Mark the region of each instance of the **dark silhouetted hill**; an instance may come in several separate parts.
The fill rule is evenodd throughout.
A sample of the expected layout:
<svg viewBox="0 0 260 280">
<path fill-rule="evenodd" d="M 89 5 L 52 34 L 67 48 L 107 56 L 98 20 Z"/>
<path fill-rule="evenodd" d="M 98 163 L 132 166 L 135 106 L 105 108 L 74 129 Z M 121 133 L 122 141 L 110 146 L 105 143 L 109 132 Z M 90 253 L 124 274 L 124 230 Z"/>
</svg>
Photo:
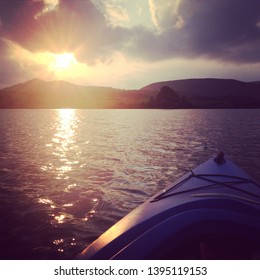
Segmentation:
<svg viewBox="0 0 260 280">
<path fill-rule="evenodd" d="M 6 88 L 0 90 L 0 108 L 137 108 L 143 102 L 147 100 L 145 94 L 136 90 L 124 90 L 105 87 L 81 86 L 69 83 L 65 81 L 45 81 L 38 79 L 34 79 L 29 81 Z"/>
<path fill-rule="evenodd" d="M 141 91 L 149 92 L 151 96 L 155 96 L 163 86 L 167 86 L 171 88 L 187 99 L 190 103 L 192 107 L 199 108 L 260 108 L 260 82 L 245 82 L 229 79 L 219 79 L 208 78 L 204 79 L 191 79 L 168 81 L 159 82 L 153 83 L 142 88 Z"/>
<path fill-rule="evenodd" d="M 45 81 L 38 79 L 34 79 L 29 81 L 9 87 L 0 90 L 0 108 L 260 108 L 260 82 L 243 82 L 235 80 L 215 79 L 192 79 L 169 81 L 159 82 L 148 85 L 139 90 L 125 90 L 106 87 L 82 86 L 77 85 L 64 81 Z M 171 104 L 164 103 L 172 99 L 168 96 L 166 100 L 161 101 L 158 95 L 164 86 L 171 88 L 177 95 L 179 99 Z"/>
</svg>

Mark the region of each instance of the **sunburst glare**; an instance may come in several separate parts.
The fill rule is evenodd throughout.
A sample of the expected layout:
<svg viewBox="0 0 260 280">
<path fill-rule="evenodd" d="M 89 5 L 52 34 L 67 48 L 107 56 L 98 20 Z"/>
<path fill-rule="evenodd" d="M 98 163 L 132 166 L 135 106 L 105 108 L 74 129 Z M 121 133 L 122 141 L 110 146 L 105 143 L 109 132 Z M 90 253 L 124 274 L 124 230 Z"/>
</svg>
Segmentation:
<svg viewBox="0 0 260 280">
<path fill-rule="evenodd" d="M 76 64 L 77 64 L 77 62 L 75 58 L 73 53 L 65 53 L 61 54 L 56 54 L 54 60 L 50 65 L 50 66 L 53 70 L 58 72 L 69 69 L 71 67 Z"/>
</svg>

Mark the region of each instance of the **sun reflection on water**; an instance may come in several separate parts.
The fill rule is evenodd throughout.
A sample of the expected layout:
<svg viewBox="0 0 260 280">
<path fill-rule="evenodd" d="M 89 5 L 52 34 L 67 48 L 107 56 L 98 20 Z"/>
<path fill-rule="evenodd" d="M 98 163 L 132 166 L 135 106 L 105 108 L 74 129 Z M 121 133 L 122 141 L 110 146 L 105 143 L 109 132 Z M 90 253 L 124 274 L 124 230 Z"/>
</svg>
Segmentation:
<svg viewBox="0 0 260 280">
<path fill-rule="evenodd" d="M 55 219 L 59 224 L 64 223 L 65 215 L 61 214 L 62 215 L 58 215 L 54 217 Z"/>
<path fill-rule="evenodd" d="M 56 127 L 56 132 L 53 137 L 52 140 L 53 145 L 55 145 L 55 150 L 51 153 L 58 158 L 60 164 L 56 167 L 57 175 L 56 179 L 69 179 L 68 173 L 72 170 L 73 165 L 75 165 L 79 162 L 75 160 L 71 160 L 70 155 L 74 152 L 77 147 L 75 143 L 75 134 L 78 127 L 78 119 L 76 114 L 76 110 L 72 109 L 57 109 L 57 115 L 58 121 Z"/>
<path fill-rule="evenodd" d="M 55 190 L 53 188 L 51 199 L 45 194 L 38 198 L 38 203 L 47 209 L 51 225 L 55 228 L 59 227 L 71 222 L 74 218 L 75 210 L 77 195 L 73 195 L 73 189 L 77 187 L 77 183 L 70 180 L 74 171 L 78 170 L 82 163 L 80 161 L 78 157 L 79 152 L 78 135 L 78 127 L 80 123 L 77 110 L 71 109 L 59 109 L 55 111 L 55 117 L 51 126 L 52 134 L 45 145 L 48 154 L 47 161 L 41 166 L 41 170 L 45 172 L 51 172 L 54 178 Z M 76 246 L 77 244 L 74 238 L 69 240 L 60 237 L 53 240 L 53 245 L 58 247 L 57 251 L 64 254 L 68 241 L 71 246 Z"/>
<path fill-rule="evenodd" d="M 57 109 L 59 121 L 57 128 L 57 131 L 52 140 L 55 143 L 60 144 L 59 150 L 62 151 L 66 151 L 70 148 L 70 144 L 74 143 L 75 128 L 77 127 L 75 110 L 73 109 Z"/>
</svg>

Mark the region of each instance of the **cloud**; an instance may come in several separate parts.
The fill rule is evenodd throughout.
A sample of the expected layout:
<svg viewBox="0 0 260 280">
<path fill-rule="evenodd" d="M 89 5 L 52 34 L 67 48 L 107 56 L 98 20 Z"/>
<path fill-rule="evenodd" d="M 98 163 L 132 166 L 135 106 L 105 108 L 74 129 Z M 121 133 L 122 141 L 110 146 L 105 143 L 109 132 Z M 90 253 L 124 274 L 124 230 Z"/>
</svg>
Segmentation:
<svg viewBox="0 0 260 280">
<path fill-rule="evenodd" d="M 41 16 L 47 13 L 57 10 L 59 6 L 59 0 L 34 0 L 35 2 L 38 1 L 38 2 L 43 1 L 44 7 L 40 13 L 35 15 L 36 20 L 37 19 Z"/>
<path fill-rule="evenodd" d="M 177 56 L 189 57 L 196 56 L 204 56 L 237 62 L 250 62 L 259 61 L 260 57 L 260 30 L 259 26 L 260 18 L 260 2 L 257 0 L 253 0 L 249 2 L 242 0 L 215 0 L 209 1 L 205 0 L 197 1 L 190 0 L 170 1 L 166 4 L 161 0 L 150 0 L 150 3 L 155 25 L 160 32 L 154 36 L 154 49 L 163 50 L 166 59 L 170 57 Z M 160 54 L 155 51 L 150 54 L 161 59 Z"/>
<path fill-rule="evenodd" d="M 184 28 L 184 32 L 188 35 L 191 46 L 198 53 L 235 61 L 247 61 L 252 62 L 255 60 L 259 61 L 260 52 L 258 51 L 252 56 L 251 52 L 256 50 L 255 46 L 258 46 L 259 51 L 260 35 L 260 29 L 256 27 L 260 17 L 260 1 L 254 0 L 249 2 L 242 0 L 217 1 L 213 0 L 210 6 L 199 4 L 190 14 L 191 1 L 185 1 L 183 5 L 179 7 L 179 11 L 182 15 L 184 19 L 187 19 L 187 23 Z"/>
<path fill-rule="evenodd" d="M 115 27 L 115 26 L 119 26 L 125 23 L 129 22 L 129 15 L 127 10 L 122 4 L 120 1 L 109 0 L 105 1 L 95 0 L 95 2 L 97 6 L 101 11 L 104 15 L 106 19 L 108 24 L 110 24 Z"/>
<path fill-rule="evenodd" d="M 31 35 L 37 30 L 38 26 L 37 22 L 34 20 L 34 16 L 42 10 L 44 6 L 43 2 L 39 1 L 14 1 L 2 0 L 0 3 L 1 7 L 0 12 L 1 25 L 0 30 L 1 37 L 12 40 L 28 47 L 29 47 L 27 39 L 28 39 L 28 35 Z"/>
<path fill-rule="evenodd" d="M 101 1 L 97 0 L 24 0 L 20 1 L 0 0 L 0 37 L 9 40 L 32 52 L 46 51 L 55 53 L 68 52 L 73 52 L 78 61 L 91 65 L 102 62 L 110 63 L 115 53 L 121 53 L 134 60 L 157 61 L 175 58 L 195 58 L 199 57 L 229 61 L 236 63 L 254 63 L 260 61 L 260 0 L 242 0 L 177 0 L 173 1 L 157 0 L 149 0 L 150 16 L 154 26 L 140 25 L 127 27 L 119 23 L 125 22 L 129 19 L 128 6 L 120 0 Z M 1 53 L 2 58 L 5 53 Z"/>
<path fill-rule="evenodd" d="M 69 50 L 73 50 L 79 48 L 83 48 L 85 52 L 92 51 L 92 49 L 97 47 L 100 43 L 101 36 L 104 32 L 106 28 L 105 18 L 96 8 L 91 1 L 79 1 L 63 0 L 59 2 L 59 6 L 54 9 L 50 9 L 46 13 L 46 2 L 32 0 L 14 1 L 3 0 L 0 4 L 1 5 L 0 16 L 2 24 L 1 29 L 1 35 L 17 43 L 31 51 L 52 51 L 56 53 Z"/>
<path fill-rule="evenodd" d="M 16 58 L 12 57 L 12 43 L 6 40 L 0 39 L 0 86 L 3 87 L 17 82 L 23 81 L 26 77 L 30 77 L 28 71 L 25 71 L 25 68 L 22 62 Z"/>
<path fill-rule="evenodd" d="M 79 61 L 92 65 L 100 61 L 109 62 L 114 52 L 122 50 L 132 34 L 128 29 L 117 26 L 112 26 L 104 14 L 89 0 L 79 0 L 75 1 L 67 0 L 60 0 L 59 2 L 35 0 L 13 1 L 1 0 L 0 18 L 2 23 L 0 33 L 1 36 L 18 44 L 22 47 L 32 52 L 45 51 L 56 53 L 69 52 L 73 52 Z M 114 19 L 121 20 L 128 18 L 124 10 L 111 6 L 108 10 Z"/>
<path fill-rule="evenodd" d="M 253 0 L 249 3 L 243 0 L 216 0 L 208 1 L 204 0 L 198 1 L 186 0 L 172 1 L 154 0 L 150 0 L 150 10 L 156 32 L 152 31 L 148 29 L 140 28 L 133 30 L 132 36 L 129 46 L 128 52 L 134 57 L 139 57 L 149 61 L 154 61 L 175 58 L 173 57 L 192 58 L 203 57 L 211 59 L 218 59 L 224 61 L 229 61 L 235 63 L 254 63 L 260 61 L 260 1 Z"/>
<path fill-rule="evenodd" d="M 154 25 L 159 32 L 162 32 L 170 28 L 175 27 L 181 27 L 182 19 L 178 14 L 177 11 L 179 6 L 181 2 L 181 0 L 170 1 L 158 0 L 149 0 L 149 4 L 152 21 L 153 21 Z"/>
</svg>

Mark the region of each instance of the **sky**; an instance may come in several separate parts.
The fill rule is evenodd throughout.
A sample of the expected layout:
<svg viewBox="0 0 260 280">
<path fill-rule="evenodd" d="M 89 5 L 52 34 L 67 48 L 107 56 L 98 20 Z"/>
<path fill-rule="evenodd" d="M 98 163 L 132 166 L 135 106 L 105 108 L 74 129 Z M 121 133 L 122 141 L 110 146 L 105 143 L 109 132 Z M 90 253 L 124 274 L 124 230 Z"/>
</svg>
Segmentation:
<svg viewBox="0 0 260 280">
<path fill-rule="evenodd" d="M 260 80 L 260 0 L 254 0 L 0 0 L 0 88 L 23 82 L 35 78 L 46 80 L 64 80 L 77 84 L 83 85 L 106 86 L 125 89 L 138 89 L 153 82 L 193 78 L 221 78 L 236 79 L 244 81 L 255 81 Z"/>
</svg>

